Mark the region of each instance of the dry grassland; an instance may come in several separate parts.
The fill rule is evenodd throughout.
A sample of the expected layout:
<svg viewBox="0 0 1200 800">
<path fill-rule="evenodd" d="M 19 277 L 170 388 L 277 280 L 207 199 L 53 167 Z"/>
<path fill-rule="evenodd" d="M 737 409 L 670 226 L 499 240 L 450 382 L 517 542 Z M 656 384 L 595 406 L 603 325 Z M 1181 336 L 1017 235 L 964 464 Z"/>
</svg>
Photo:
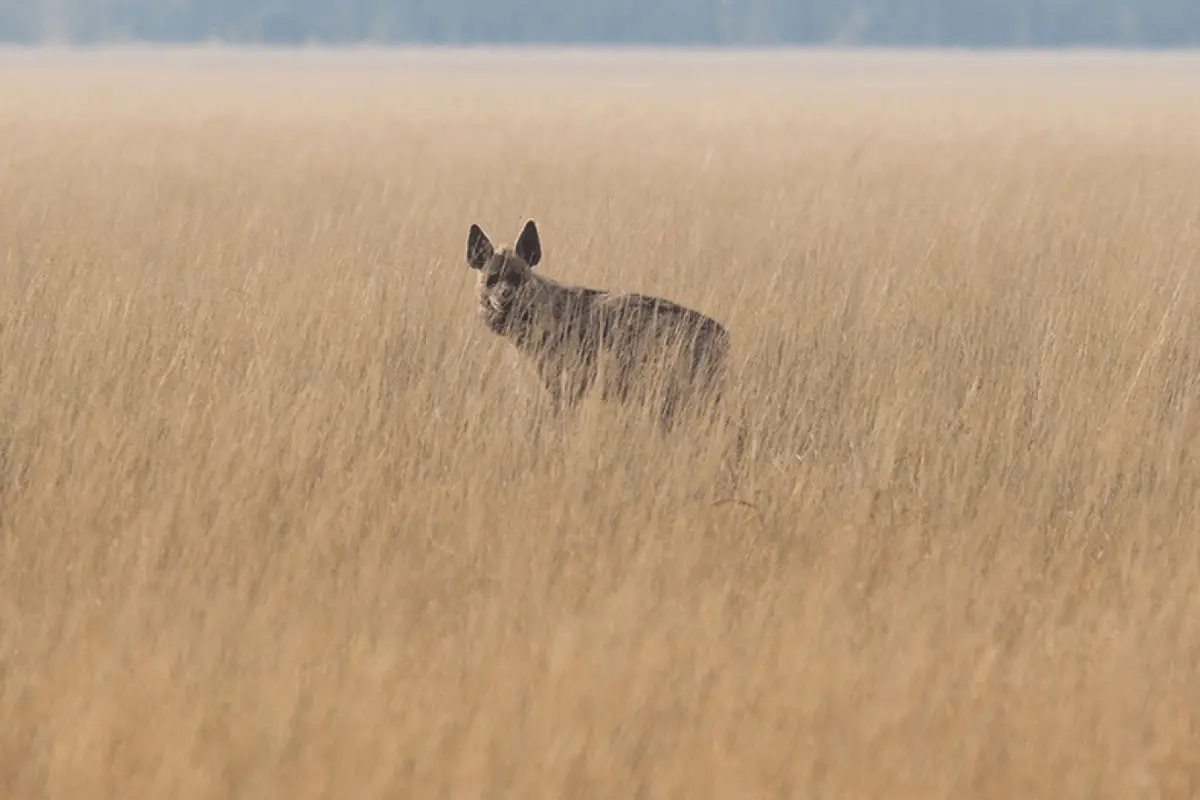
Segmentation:
<svg viewBox="0 0 1200 800">
<path fill-rule="evenodd" d="M 1193 59 L 1147 65 L 1101 57 L 1023 69 L 1021 59 L 843 56 L 635 59 L 654 74 L 605 67 L 602 57 L 438 56 L 247 57 L 221 69 L 216 56 L 128 59 L 0 58 L 0 786 L 4 798 L 174 797 L 1189 797 L 1200 791 L 1200 151 L 1200 74 Z M 545 273 L 570 282 L 663 294 L 717 317 L 733 332 L 734 405 L 752 430 L 750 453 L 734 470 L 724 458 L 733 430 L 717 425 L 664 441 L 633 415 L 595 405 L 533 437 L 540 390 L 477 320 L 464 243 L 471 221 L 510 241 L 528 216 L 542 228 Z"/>
</svg>

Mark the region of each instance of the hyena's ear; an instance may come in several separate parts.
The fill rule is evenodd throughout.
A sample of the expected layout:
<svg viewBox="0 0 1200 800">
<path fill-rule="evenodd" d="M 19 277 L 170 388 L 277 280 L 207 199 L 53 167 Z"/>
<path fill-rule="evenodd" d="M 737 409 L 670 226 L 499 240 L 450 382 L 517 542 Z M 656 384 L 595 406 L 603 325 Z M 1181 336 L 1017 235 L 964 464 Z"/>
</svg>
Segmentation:
<svg viewBox="0 0 1200 800">
<path fill-rule="evenodd" d="M 539 235 L 535 222 L 531 219 L 525 225 L 515 245 L 515 253 L 532 268 L 540 262 L 542 254 Z"/>
<path fill-rule="evenodd" d="M 480 269 L 487 264 L 494 254 L 494 248 L 488 237 L 477 224 L 472 224 L 469 231 L 467 246 L 467 262 L 472 269 Z"/>
</svg>

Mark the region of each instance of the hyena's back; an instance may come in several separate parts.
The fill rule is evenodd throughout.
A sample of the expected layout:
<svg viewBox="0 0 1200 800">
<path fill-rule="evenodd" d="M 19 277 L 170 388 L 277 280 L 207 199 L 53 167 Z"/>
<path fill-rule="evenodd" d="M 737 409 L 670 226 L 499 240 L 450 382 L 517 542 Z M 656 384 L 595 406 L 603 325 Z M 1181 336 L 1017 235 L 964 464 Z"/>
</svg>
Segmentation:
<svg viewBox="0 0 1200 800">
<path fill-rule="evenodd" d="M 601 325 L 605 367 L 605 393 L 627 399 L 634 395 L 658 395 L 664 416 L 672 417 L 684 404 L 710 398 L 718 391 L 729 350 L 729 335 L 724 326 L 708 316 L 663 298 L 637 294 L 603 294 L 594 299 Z"/>
</svg>

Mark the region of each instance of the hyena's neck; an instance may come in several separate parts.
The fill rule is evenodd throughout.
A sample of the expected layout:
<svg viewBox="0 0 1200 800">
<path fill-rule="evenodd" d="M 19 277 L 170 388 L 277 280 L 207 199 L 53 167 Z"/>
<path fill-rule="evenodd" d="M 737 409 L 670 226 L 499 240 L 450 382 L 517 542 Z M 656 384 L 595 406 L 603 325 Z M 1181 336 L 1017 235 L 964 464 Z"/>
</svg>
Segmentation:
<svg viewBox="0 0 1200 800">
<path fill-rule="evenodd" d="M 538 338 L 537 333 L 539 329 L 544 329 L 546 320 L 541 319 L 545 312 L 540 306 L 548 303 L 549 298 L 545 296 L 546 287 L 543 280 L 531 279 L 521 289 L 513 299 L 513 303 L 505 321 L 504 329 L 498 332 L 509 340 L 521 351 L 528 351 L 536 347 Z"/>
<path fill-rule="evenodd" d="M 535 358 L 561 344 L 559 340 L 574 333 L 580 322 L 578 317 L 592 292 L 562 284 L 542 276 L 533 276 L 525 285 L 514 300 L 514 304 L 506 322 L 504 334 L 520 351 Z"/>
</svg>

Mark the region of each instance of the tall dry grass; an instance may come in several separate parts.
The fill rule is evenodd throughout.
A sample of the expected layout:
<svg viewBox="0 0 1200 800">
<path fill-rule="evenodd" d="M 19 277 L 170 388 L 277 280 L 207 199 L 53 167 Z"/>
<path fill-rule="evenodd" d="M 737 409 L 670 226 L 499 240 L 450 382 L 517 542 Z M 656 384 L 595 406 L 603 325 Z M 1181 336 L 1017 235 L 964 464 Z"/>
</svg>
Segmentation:
<svg viewBox="0 0 1200 800">
<path fill-rule="evenodd" d="M 233 67 L 10 58 L 0 78 L 0 785 L 4 797 L 1186 797 L 1200 790 L 1200 156 L 1199 86 L 1188 65 L 1074 67 L 983 58 L 920 64 L 855 57 L 637 58 L 644 69 L 605 69 L 603 57 L 482 57 L 248 57 Z M 663 294 L 718 317 L 734 334 L 734 407 L 747 421 L 752 449 L 731 475 L 722 425 L 664 441 L 618 410 L 593 405 L 535 437 L 538 388 L 476 319 L 464 248 L 470 221 L 508 239 L 528 216 L 540 223 L 547 274 L 570 282 Z"/>
</svg>

